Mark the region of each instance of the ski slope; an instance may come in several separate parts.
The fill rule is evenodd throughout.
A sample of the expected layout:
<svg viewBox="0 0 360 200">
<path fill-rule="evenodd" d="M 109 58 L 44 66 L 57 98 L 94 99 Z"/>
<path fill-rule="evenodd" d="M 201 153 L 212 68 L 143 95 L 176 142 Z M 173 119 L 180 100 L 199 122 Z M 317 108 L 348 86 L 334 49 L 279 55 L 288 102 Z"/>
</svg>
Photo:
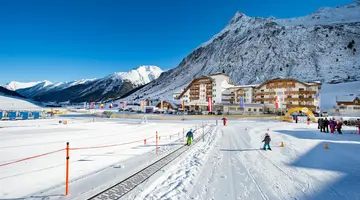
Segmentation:
<svg viewBox="0 0 360 200">
<path fill-rule="evenodd" d="M 0 110 L 37 110 L 41 109 L 41 107 L 30 101 L 26 99 L 15 97 L 9 96 L 5 96 L 0 93 Z"/>
<path fill-rule="evenodd" d="M 138 120 L 122 120 L 98 118 L 93 118 L 82 114 L 74 114 L 54 119 L 27 121 L 0 121 L 0 177 L 0 199 L 22 198 L 29 199 L 36 199 L 40 196 L 55 199 L 64 199 L 65 190 L 64 186 L 65 180 L 65 151 L 66 143 L 70 142 L 70 198 L 86 199 L 90 195 L 100 191 L 116 182 L 129 176 L 141 167 L 147 164 L 156 158 L 155 149 L 155 137 L 157 131 L 160 137 L 159 144 L 159 150 L 161 154 L 184 143 L 180 141 L 183 130 L 193 129 L 198 122 L 179 123 L 157 122 L 142 123 Z M 67 125 L 60 124 L 59 120 L 67 120 Z M 147 139 L 145 146 L 143 140 Z"/>
<path fill-rule="evenodd" d="M 300 200 L 319 199 L 360 199 L 360 158 L 357 154 L 360 150 L 360 135 L 352 134 L 356 129 L 346 128 L 344 135 L 320 133 L 314 124 L 309 127 L 304 124 L 290 124 L 285 122 L 263 121 L 229 121 L 227 126 L 221 126 L 202 143 L 195 145 L 192 150 L 180 158 L 172 165 L 157 174 L 131 194 L 126 199 L 144 199 L 148 200 L 163 199 L 212 199 L 216 200 L 239 199 L 254 199 L 258 200 L 265 199 L 296 199 Z M 266 131 L 270 134 L 272 141 L 272 151 L 266 151 L 260 150 L 262 140 Z M 329 149 L 324 149 L 324 144 L 328 144 Z M 281 142 L 285 143 L 285 147 L 280 147 Z"/>
</svg>

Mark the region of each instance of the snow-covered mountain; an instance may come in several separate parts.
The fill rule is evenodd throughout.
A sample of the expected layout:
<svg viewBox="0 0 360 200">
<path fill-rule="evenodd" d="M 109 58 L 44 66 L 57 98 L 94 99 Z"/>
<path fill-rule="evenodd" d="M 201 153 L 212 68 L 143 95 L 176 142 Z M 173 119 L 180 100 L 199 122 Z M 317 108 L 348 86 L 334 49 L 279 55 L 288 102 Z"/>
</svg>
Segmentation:
<svg viewBox="0 0 360 200">
<path fill-rule="evenodd" d="M 86 79 L 75 81 L 52 84 L 45 86 L 38 84 L 33 87 L 17 90 L 19 93 L 25 96 L 30 97 L 38 101 L 49 102 L 57 101 L 58 102 L 68 101 L 77 102 L 106 100 L 110 98 L 114 98 L 122 95 L 137 87 L 148 83 L 158 78 L 163 71 L 159 67 L 153 66 L 141 66 L 128 72 L 117 72 L 100 79 Z"/>
<path fill-rule="evenodd" d="M 305 81 L 311 81 L 318 80 L 323 82 L 332 83 L 360 80 L 360 1 L 333 8 L 322 8 L 307 16 L 288 19 L 260 18 L 249 17 L 238 11 L 225 28 L 208 41 L 202 44 L 183 60 L 178 67 L 163 73 L 159 78 L 124 99 L 132 99 L 140 97 L 156 97 L 171 98 L 171 93 L 181 90 L 194 78 L 204 74 L 218 73 L 224 71 L 231 76 L 232 80 L 237 84 L 247 84 L 260 83 L 269 79 L 280 77 L 290 77 Z"/>
<path fill-rule="evenodd" d="M 20 89 L 29 88 L 34 86 L 40 83 L 41 83 L 41 81 L 39 82 L 26 82 L 28 83 L 22 82 L 13 81 L 5 85 L 5 89 L 6 88 L 9 90 L 15 91 Z"/>
</svg>

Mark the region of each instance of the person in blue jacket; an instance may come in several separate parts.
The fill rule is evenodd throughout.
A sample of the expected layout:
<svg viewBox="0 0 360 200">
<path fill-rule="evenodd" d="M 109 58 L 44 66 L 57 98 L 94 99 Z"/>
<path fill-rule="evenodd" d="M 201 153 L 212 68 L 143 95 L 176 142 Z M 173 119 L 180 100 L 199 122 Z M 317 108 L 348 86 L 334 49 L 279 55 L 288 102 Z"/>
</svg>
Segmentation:
<svg viewBox="0 0 360 200">
<path fill-rule="evenodd" d="M 187 133 L 186 135 L 187 139 L 187 144 L 189 147 L 192 143 L 193 137 L 193 132 L 194 132 L 191 128 Z"/>
</svg>

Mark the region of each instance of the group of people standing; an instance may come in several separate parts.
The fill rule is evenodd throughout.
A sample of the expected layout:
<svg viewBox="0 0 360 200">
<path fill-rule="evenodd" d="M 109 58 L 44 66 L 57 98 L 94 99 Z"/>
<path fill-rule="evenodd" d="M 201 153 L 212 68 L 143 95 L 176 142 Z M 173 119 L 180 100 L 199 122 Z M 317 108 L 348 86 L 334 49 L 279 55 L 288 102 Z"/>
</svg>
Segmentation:
<svg viewBox="0 0 360 200">
<path fill-rule="evenodd" d="M 318 129 L 320 129 L 320 132 L 324 132 L 329 133 L 329 129 L 330 127 L 330 132 L 333 133 L 334 133 L 336 129 L 339 134 L 342 134 L 342 128 L 343 122 L 342 124 L 342 119 L 337 121 L 333 118 L 329 120 L 326 118 L 319 118 L 318 121 Z"/>
</svg>

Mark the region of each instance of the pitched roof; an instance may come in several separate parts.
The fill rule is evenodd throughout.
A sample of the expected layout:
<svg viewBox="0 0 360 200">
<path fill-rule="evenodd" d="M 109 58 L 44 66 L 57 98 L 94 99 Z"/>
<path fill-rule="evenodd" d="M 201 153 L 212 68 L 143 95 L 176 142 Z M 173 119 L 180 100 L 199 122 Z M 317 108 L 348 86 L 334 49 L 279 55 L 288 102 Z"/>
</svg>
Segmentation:
<svg viewBox="0 0 360 200">
<path fill-rule="evenodd" d="M 277 80 L 288 80 L 295 81 L 302 84 L 306 86 L 319 85 L 321 85 L 321 83 L 308 83 L 297 80 L 293 78 L 276 78 L 268 80 L 257 86 L 257 88 L 260 88 L 264 85 L 270 82 Z"/>
<path fill-rule="evenodd" d="M 336 102 L 353 102 L 356 100 L 354 99 L 359 99 L 360 97 L 360 96 L 350 95 L 345 95 L 341 96 L 336 96 Z"/>
</svg>

